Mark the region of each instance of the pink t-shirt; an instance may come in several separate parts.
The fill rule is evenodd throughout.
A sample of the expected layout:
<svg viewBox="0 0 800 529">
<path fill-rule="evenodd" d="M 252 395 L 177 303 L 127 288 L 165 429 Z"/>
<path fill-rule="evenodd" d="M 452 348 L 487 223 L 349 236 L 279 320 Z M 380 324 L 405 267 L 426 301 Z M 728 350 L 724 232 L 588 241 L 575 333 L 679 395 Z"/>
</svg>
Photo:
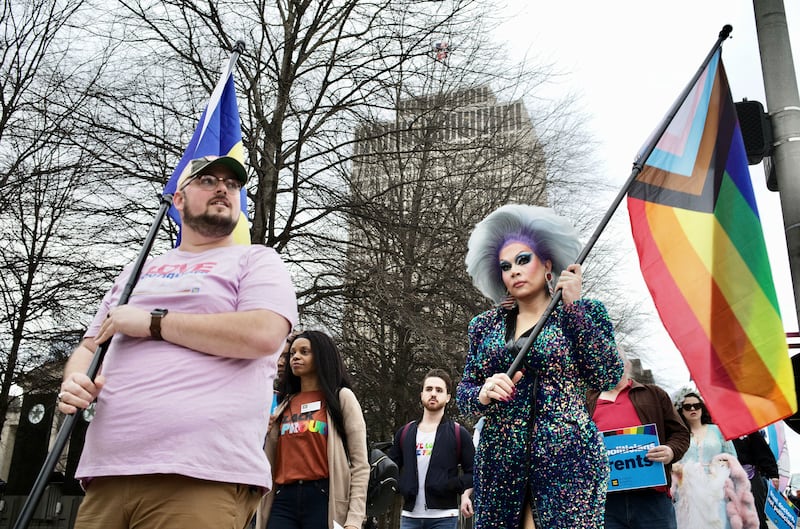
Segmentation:
<svg viewBox="0 0 800 529">
<path fill-rule="evenodd" d="M 97 401 L 95 416 L 88 430 L 76 477 L 86 480 L 91 477 L 169 473 L 216 481 L 271 487 L 270 468 L 263 450 L 278 353 L 254 360 L 227 358 L 202 353 L 165 341 L 129 337 L 117 333 L 112 341 L 101 369 L 108 380 Z M 128 304 L 149 310 L 166 307 L 170 312 L 215 313 L 267 309 L 283 316 L 294 326 L 297 320 L 297 307 L 293 284 L 285 266 L 274 249 L 254 245 L 225 247 L 198 253 L 172 250 L 147 262 Z M 109 307 L 115 307 L 131 271 L 127 267 L 106 295 L 85 336 L 95 336 Z"/>
</svg>

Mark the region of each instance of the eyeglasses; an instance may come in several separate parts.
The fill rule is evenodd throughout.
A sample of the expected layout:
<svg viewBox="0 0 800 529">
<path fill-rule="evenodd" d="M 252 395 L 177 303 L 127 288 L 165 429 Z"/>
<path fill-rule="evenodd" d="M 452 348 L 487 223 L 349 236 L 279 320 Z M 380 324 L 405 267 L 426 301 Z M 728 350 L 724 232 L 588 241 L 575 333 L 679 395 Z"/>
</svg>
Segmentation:
<svg viewBox="0 0 800 529">
<path fill-rule="evenodd" d="M 196 182 L 199 187 L 205 190 L 213 190 L 217 188 L 219 182 L 223 182 L 225 187 L 228 192 L 236 192 L 240 191 L 242 187 L 242 183 L 238 180 L 234 178 L 225 178 L 214 175 L 206 174 L 193 177 L 182 186 L 181 190 L 185 189 L 191 182 Z"/>
<path fill-rule="evenodd" d="M 685 411 L 702 410 L 703 408 L 703 404 L 698 402 L 699 403 L 686 403 L 682 404 L 681 408 Z"/>
<path fill-rule="evenodd" d="M 524 252 L 519 254 L 515 257 L 514 261 L 518 266 L 522 266 L 526 265 L 530 263 L 532 259 L 532 252 Z M 506 272 L 511 270 L 512 266 L 510 262 L 504 260 L 500 260 L 499 265 L 501 271 Z"/>
</svg>

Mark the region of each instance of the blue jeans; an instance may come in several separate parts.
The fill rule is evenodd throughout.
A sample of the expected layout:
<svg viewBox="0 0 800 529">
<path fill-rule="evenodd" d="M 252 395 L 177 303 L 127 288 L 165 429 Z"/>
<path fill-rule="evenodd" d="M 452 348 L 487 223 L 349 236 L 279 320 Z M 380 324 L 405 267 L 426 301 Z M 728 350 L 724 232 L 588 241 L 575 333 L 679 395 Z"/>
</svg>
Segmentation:
<svg viewBox="0 0 800 529">
<path fill-rule="evenodd" d="M 437 518 L 414 518 L 405 516 L 401 516 L 400 525 L 400 529 L 456 529 L 458 520 L 457 516 Z"/>
<path fill-rule="evenodd" d="M 277 486 L 272 506 L 267 523 L 267 529 L 328 529 L 328 479 L 308 481 Z"/>
<path fill-rule="evenodd" d="M 605 529 L 676 529 L 676 521 L 674 508 L 672 500 L 666 493 L 652 490 L 609 492 L 606 499 L 605 518 Z"/>
</svg>

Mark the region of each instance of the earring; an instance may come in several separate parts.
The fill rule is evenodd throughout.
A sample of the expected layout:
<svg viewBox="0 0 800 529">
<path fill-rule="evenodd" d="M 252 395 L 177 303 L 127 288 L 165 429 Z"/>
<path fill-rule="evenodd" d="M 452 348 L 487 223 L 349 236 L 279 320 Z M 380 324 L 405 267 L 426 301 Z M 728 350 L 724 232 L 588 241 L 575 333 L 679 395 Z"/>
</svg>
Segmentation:
<svg viewBox="0 0 800 529">
<path fill-rule="evenodd" d="M 549 271 L 545 273 L 545 276 L 546 284 L 548 288 L 550 296 L 552 297 L 554 292 L 553 277 L 552 273 Z"/>
</svg>

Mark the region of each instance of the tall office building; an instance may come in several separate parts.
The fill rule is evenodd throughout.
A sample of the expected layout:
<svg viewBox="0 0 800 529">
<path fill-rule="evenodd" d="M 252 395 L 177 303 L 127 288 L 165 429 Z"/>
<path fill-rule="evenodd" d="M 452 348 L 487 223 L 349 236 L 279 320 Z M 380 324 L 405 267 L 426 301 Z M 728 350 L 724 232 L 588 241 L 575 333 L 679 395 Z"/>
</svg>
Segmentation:
<svg viewBox="0 0 800 529">
<path fill-rule="evenodd" d="M 485 86 L 448 93 L 421 96 L 400 101 L 393 120 L 387 120 L 361 126 L 357 131 L 353 167 L 353 193 L 358 196 L 382 195 L 400 186 L 409 197 L 420 185 L 428 187 L 428 194 L 437 195 L 430 188 L 437 185 L 456 189 L 489 190 L 495 195 L 507 194 L 510 201 L 544 202 L 544 155 L 537 141 L 532 122 L 523 101 L 499 102 L 491 89 Z"/>
</svg>

